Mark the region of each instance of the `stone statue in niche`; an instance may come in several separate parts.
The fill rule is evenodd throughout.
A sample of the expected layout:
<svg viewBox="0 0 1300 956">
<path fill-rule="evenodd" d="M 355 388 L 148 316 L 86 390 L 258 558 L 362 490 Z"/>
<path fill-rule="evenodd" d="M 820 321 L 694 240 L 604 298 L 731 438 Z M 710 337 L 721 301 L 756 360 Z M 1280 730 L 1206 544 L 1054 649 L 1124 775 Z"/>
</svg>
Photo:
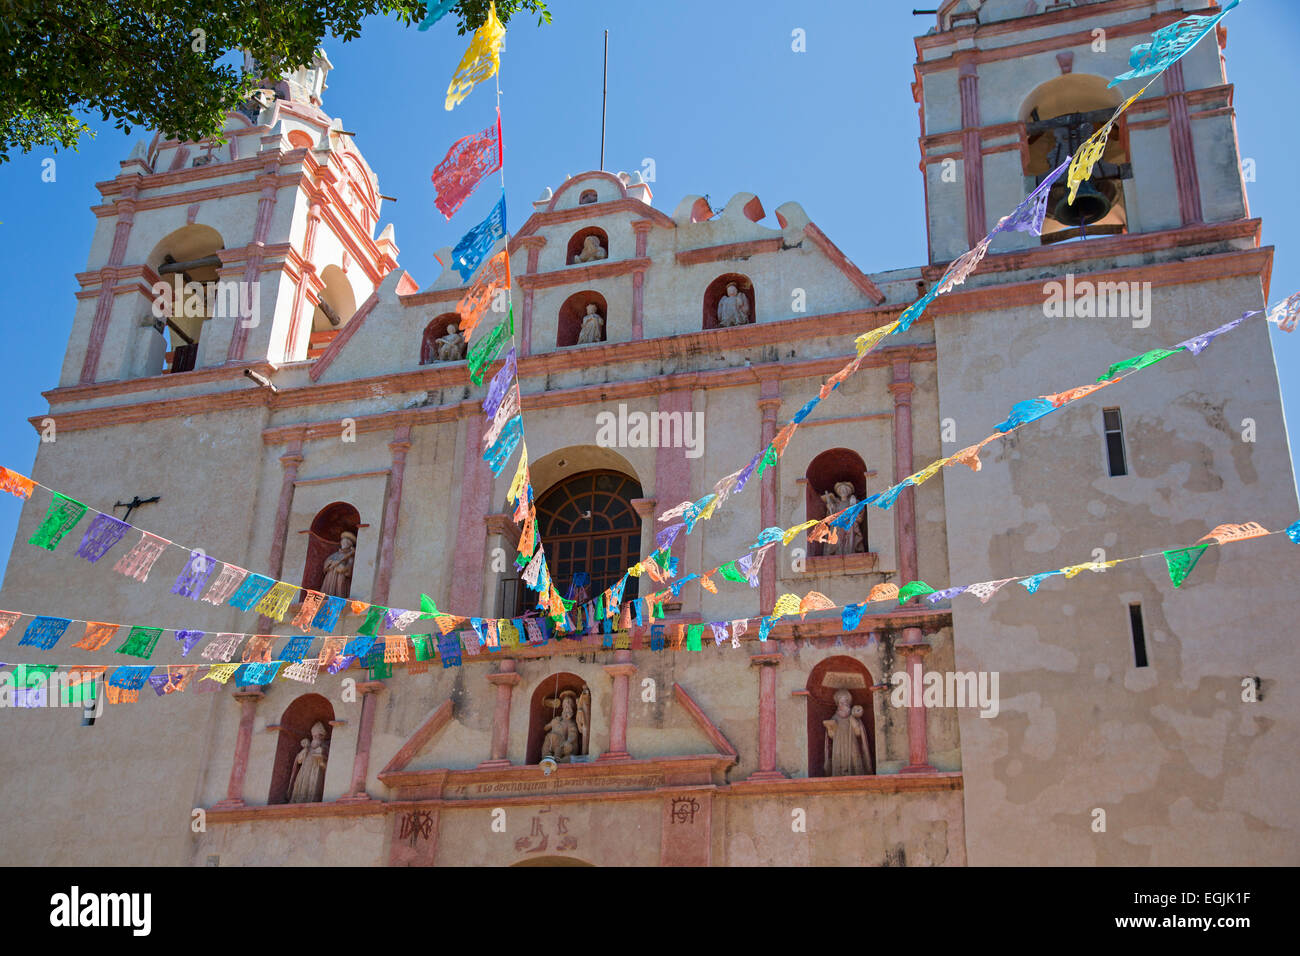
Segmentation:
<svg viewBox="0 0 1300 956">
<path fill-rule="evenodd" d="M 436 340 L 436 348 L 437 362 L 450 362 L 464 360 L 466 352 L 466 341 L 455 325 L 449 324 L 447 328 L 447 334 Z"/>
<path fill-rule="evenodd" d="M 748 298 L 740 292 L 736 283 L 732 282 L 727 285 L 726 294 L 719 302 L 717 308 L 717 323 L 719 327 L 733 327 L 748 324 L 750 320 L 750 310 Z"/>
<path fill-rule="evenodd" d="M 597 304 L 588 302 L 582 321 L 581 329 L 578 337 L 577 344 L 589 344 L 603 341 L 603 334 L 604 318 L 599 314 Z"/>
<path fill-rule="evenodd" d="M 306 803 L 318 801 L 322 782 L 328 757 L 328 746 L 325 740 L 326 729 L 322 723 L 318 721 L 311 728 L 311 739 L 302 739 L 300 753 L 296 755 L 293 769 L 290 776 L 288 794 L 288 803 Z"/>
<path fill-rule="evenodd" d="M 862 513 L 855 516 L 850 529 L 838 529 L 838 542 L 834 545 L 828 545 L 825 553 L 846 555 L 860 553 L 865 549 L 861 531 Z M 827 515 L 835 514 L 858 503 L 852 482 L 840 481 L 833 486 L 833 490 L 827 492 L 821 496 L 827 510 Z"/>
<path fill-rule="evenodd" d="M 551 756 L 559 763 L 571 762 L 572 757 L 587 754 L 589 745 L 590 711 L 590 692 L 585 686 L 580 695 L 572 690 L 565 690 L 556 698 L 548 698 L 545 702 L 553 710 L 558 706 L 561 712 L 545 725 L 545 735 L 542 748 L 542 756 Z"/>
<path fill-rule="evenodd" d="M 591 262 L 606 259 L 608 255 L 607 251 L 600 243 L 598 236 L 593 234 L 585 237 L 582 249 L 576 254 L 571 264 Z"/>
<path fill-rule="evenodd" d="M 830 776 L 864 775 L 872 772 L 870 752 L 862 719 L 863 709 L 862 705 L 852 705 L 852 695 L 848 690 L 841 688 L 834 693 L 836 708 L 835 716 L 824 721 L 826 733 L 824 748 L 824 771 Z"/>
<path fill-rule="evenodd" d="M 320 590 L 327 595 L 346 598 L 350 596 L 350 586 L 355 560 L 356 533 L 344 531 L 341 536 L 338 550 L 324 561 L 324 575 Z"/>
</svg>

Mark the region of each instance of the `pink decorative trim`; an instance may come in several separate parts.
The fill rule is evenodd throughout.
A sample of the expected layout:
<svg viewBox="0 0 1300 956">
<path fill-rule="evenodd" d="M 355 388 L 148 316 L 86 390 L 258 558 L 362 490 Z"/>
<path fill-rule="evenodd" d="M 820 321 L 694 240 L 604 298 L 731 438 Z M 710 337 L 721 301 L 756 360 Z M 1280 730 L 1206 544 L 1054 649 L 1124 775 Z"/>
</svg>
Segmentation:
<svg viewBox="0 0 1300 956">
<path fill-rule="evenodd" d="M 783 239 L 778 237 L 759 239 L 682 251 L 675 254 L 675 260 L 682 265 L 691 265 L 725 260 L 747 258 L 753 255 L 778 252 L 782 249 Z"/>
<path fill-rule="evenodd" d="M 913 473 L 913 433 L 911 409 L 911 396 L 914 386 L 910 374 L 910 364 L 905 358 L 893 362 L 893 378 L 888 387 L 894 397 L 894 433 L 895 483 Z M 908 487 L 900 494 L 894 508 L 899 585 L 915 580 L 917 573 L 917 547 L 915 525 L 915 488 Z"/>
<path fill-rule="evenodd" d="M 633 303 L 631 327 L 631 340 L 636 341 L 644 340 L 644 270 L 638 270 L 633 273 Z"/>
<path fill-rule="evenodd" d="M 215 805 L 213 809 L 231 809 L 245 806 L 243 798 L 244 780 L 247 768 L 254 720 L 258 702 L 266 695 L 260 690 L 236 691 L 233 697 L 240 704 L 241 712 L 234 757 L 228 787 L 227 797 Z"/>
<path fill-rule="evenodd" d="M 924 773 L 935 773 L 935 768 L 928 763 L 928 714 L 920 689 L 923 685 L 923 666 L 925 657 L 932 647 L 924 641 L 921 628 L 904 628 L 904 642 L 894 644 L 895 651 L 903 657 L 905 667 L 908 671 L 914 697 L 906 702 L 908 710 L 907 720 L 909 751 L 909 764 L 900 770 L 903 774 Z"/>
<path fill-rule="evenodd" d="M 959 82 L 963 131 L 962 140 L 968 242 L 972 247 L 985 235 L 985 204 L 983 182 L 982 137 L 980 130 L 980 117 L 978 93 L 978 78 L 974 61 L 968 59 L 961 62 Z"/>
<path fill-rule="evenodd" d="M 516 274 L 514 279 L 522 289 L 533 289 L 590 282 L 595 280 L 612 278 L 629 274 L 639 269 L 648 268 L 651 264 L 649 259 L 635 259 L 630 259 L 598 262 L 580 266 L 569 266 L 562 269 L 544 273 Z M 458 298 L 464 293 L 459 290 L 455 290 L 458 294 L 448 298 Z M 454 290 L 438 290 L 442 293 L 450 292 Z"/>
<path fill-rule="evenodd" d="M 402 772 L 421 749 L 444 727 L 451 721 L 453 714 L 453 704 L 449 698 L 429 714 L 378 775 L 381 782 L 387 783 L 386 775 Z"/>
<path fill-rule="evenodd" d="M 388 493 L 384 510 L 377 571 L 372 601 L 381 605 L 387 603 L 395 559 L 395 547 L 402 494 L 407 451 L 411 446 L 411 425 L 403 423 L 396 427 L 393 441 L 389 443 L 392 459 Z"/>
<path fill-rule="evenodd" d="M 518 358 L 522 358 L 531 355 L 531 338 L 534 298 L 534 290 L 530 288 L 523 290 L 523 308 L 520 326 L 520 350 Z"/>
<path fill-rule="evenodd" d="M 602 179 L 612 183 L 619 189 L 619 199 L 628 199 L 627 188 L 616 175 L 603 171 L 590 171 L 573 176 L 558 188 L 552 197 L 547 207 L 547 212 L 555 211 L 557 202 L 566 191 L 580 184 L 577 180 L 589 181 L 593 178 Z M 580 208 L 591 209 L 593 205 L 602 205 L 598 204 L 590 204 Z"/>
<path fill-rule="evenodd" d="M 655 451 L 655 498 L 667 508 L 690 497 L 691 491 L 691 460 L 686 457 L 683 449 L 661 446 Z M 684 421 L 692 413 L 693 392 L 690 388 L 660 391 L 658 398 L 658 411 L 669 415 L 679 413 Z M 679 551 L 685 546 L 680 541 L 674 545 Z"/>
<path fill-rule="evenodd" d="M 1199 192 L 1199 183 L 1190 124 L 1182 63 L 1174 62 L 1165 73 L 1166 90 L 1169 94 L 1168 101 L 1171 145 L 1181 219 L 1184 226 L 1202 222 L 1203 215 Z"/>
<path fill-rule="evenodd" d="M 358 331 L 378 303 L 378 290 L 375 290 L 333 339 L 309 370 L 309 377 L 313 382 L 318 381 L 347 343 Z"/>
<path fill-rule="evenodd" d="M 610 721 L 610 741 L 608 751 L 600 756 L 599 760 L 603 761 L 631 759 L 626 744 L 627 719 L 631 676 L 635 674 L 637 669 L 631 661 L 631 651 L 618 649 L 615 653 L 615 663 L 602 666 L 613 680 L 613 703 Z"/>
<path fill-rule="evenodd" d="M 720 754 L 737 758 L 738 752 L 722 732 L 707 716 L 699 705 L 680 684 L 675 682 L 673 686 L 673 699 L 679 703 Z"/>
<path fill-rule="evenodd" d="M 280 459 L 283 471 L 281 488 L 274 527 L 271 549 L 268 559 L 268 567 L 271 576 L 279 579 L 283 572 L 283 560 L 287 539 L 288 525 L 295 485 L 300 465 L 303 461 L 301 441 L 292 441 Z"/>
<path fill-rule="evenodd" d="M 482 459 L 482 437 L 485 418 L 479 409 L 465 419 L 464 459 L 461 468 L 461 487 L 458 530 L 454 552 L 450 606 L 456 608 L 480 607 L 483 603 L 483 577 L 487 531 L 482 516 L 489 513 L 493 476 L 489 467 Z"/>
<path fill-rule="evenodd" d="M 1056 53 L 1056 58 L 1062 75 L 1068 74 L 1072 72 L 1072 68 L 1074 56 L 1073 50 Z"/>
<path fill-rule="evenodd" d="M 804 232 L 818 249 L 823 252 L 848 279 L 876 305 L 883 303 L 886 297 L 876 284 L 859 269 L 814 223 L 810 222 L 804 227 Z"/>
<path fill-rule="evenodd" d="M 366 791 L 370 751 L 372 740 L 377 694 L 386 688 L 382 681 L 357 682 L 357 690 L 362 693 L 362 711 L 358 731 L 358 738 L 349 792 L 338 799 L 341 803 L 364 802 L 372 800 Z"/>
<path fill-rule="evenodd" d="M 778 379 L 764 379 L 761 384 L 758 405 L 761 412 L 761 448 L 766 449 L 775 438 L 777 415 L 781 402 L 779 395 L 780 384 Z M 771 468 L 761 477 L 760 506 L 760 525 L 765 528 L 777 525 L 777 474 L 779 467 L 779 460 L 777 466 Z M 768 560 L 760 567 L 759 582 L 760 612 L 765 615 L 770 613 L 776 602 L 776 561 Z"/>
<path fill-rule="evenodd" d="M 480 764 L 480 768 L 490 768 L 507 767 L 511 765 L 508 758 L 510 714 L 513 688 L 521 682 L 521 677 L 515 670 L 516 665 L 513 659 L 501 660 L 499 672 L 487 674 L 486 679 L 497 687 L 497 692 L 493 720 L 490 759 Z"/>
<path fill-rule="evenodd" d="M 777 717 L 776 712 L 776 668 L 784 658 L 780 652 L 751 655 L 750 666 L 758 666 L 760 671 L 758 713 L 759 744 L 758 749 L 758 770 L 746 779 L 753 781 L 767 781 L 786 778 L 786 774 L 776 768 Z"/>
</svg>

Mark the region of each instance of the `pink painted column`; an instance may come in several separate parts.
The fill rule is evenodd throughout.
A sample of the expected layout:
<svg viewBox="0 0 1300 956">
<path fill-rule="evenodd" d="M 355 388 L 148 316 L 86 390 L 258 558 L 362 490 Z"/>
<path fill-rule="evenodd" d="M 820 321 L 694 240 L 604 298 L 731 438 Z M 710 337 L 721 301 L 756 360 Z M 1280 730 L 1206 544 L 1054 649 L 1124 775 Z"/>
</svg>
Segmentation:
<svg viewBox="0 0 1300 956">
<path fill-rule="evenodd" d="M 691 496 L 691 460 L 685 456 L 685 448 L 669 448 L 660 442 L 655 459 L 655 497 L 660 511 L 670 509 Z M 689 388 L 658 393 L 658 412 L 666 414 L 679 414 L 684 424 L 688 415 L 692 415 L 693 393 Z M 680 536 L 673 546 L 680 552 L 684 549 L 685 536 Z M 672 519 L 666 526 L 681 519 Z"/>
<path fill-rule="evenodd" d="M 761 436 L 761 448 L 765 450 L 775 437 L 778 412 L 781 404 L 779 396 L 779 381 L 774 378 L 764 380 L 761 385 L 758 406 L 762 413 Z M 777 467 L 768 469 L 761 479 L 760 492 L 760 506 L 761 528 L 777 526 Z M 774 607 L 776 599 L 776 577 L 777 555 L 769 555 L 760 568 L 759 575 L 760 614 L 769 615 Z"/>
<path fill-rule="evenodd" d="M 909 763 L 899 772 L 904 773 L 920 773 L 935 772 L 935 768 L 928 763 L 928 715 L 923 698 L 924 660 L 932 648 L 924 640 L 922 630 L 914 627 L 904 629 L 904 641 L 895 645 L 895 650 L 903 656 L 905 670 L 908 674 L 910 696 L 906 703 L 908 708 L 907 720 L 909 751 Z"/>
<path fill-rule="evenodd" d="M 357 683 L 356 688 L 362 695 L 362 711 L 358 731 L 358 739 L 349 791 L 337 802 L 346 803 L 364 802 L 372 800 L 366 790 L 377 695 L 386 687 L 382 681 L 364 681 Z"/>
<path fill-rule="evenodd" d="M 241 690 L 232 695 L 240 704 L 241 712 L 233 764 L 228 786 L 227 798 L 215 804 L 214 809 L 236 808 L 245 806 L 243 798 L 244 781 L 247 768 L 254 722 L 258 702 L 265 696 L 261 690 Z"/>
<path fill-rule="evenodd" d="M 411 425 L 401 424 L 396 427 L 393 441 L 389 445 L 392 458 L 389 489 L 384 511 L 382 533 L 379 546 L 378 563 L 372 601 L 378 604 L 385 604 L 388 598 L 395 558 L 395 549 L 407 451 L 411 448 Z"/>
<path fill-rule="evenodd" d="M 633 342 L 644 339 L 644 315 L 643 292 L 645 269 L 639 268 L 633 272 L 633 310 L 631 328 L 631 335 Z M 646 256 L 648 248 L 648 235 L 654 224 L 649 220 L 644 219 L 632 221 L 632 226 L 635 236 L 635 256 L 642 259 Z"/>
<path fill-rule="evenodd" d="M 534 290 L 531 284 L 522 284 L 523 310 L 520 320 L 520 335 L 519 358 L 531 355 L 531 336 L 533 320 Z M 526 274 L 536 274 L 539 255 L 546 242 L 545 236 L 531 235 L 519 240 L 527 251 Z"/>
<path fill-rule="evenodd" d="M 973 59 L 966 59 L 959 68 L 959 86 L 961 106 L 963 163 L 967 222 L 968 244 L 973 246 L 984 237 L 986 220 L 982 161 L 982 135 L 980 131 L 980 116 L 976 65 Z"/>
<path fill-rule="evenodd" d="M 320 199 L 312 198 L 309 207 L 302 256 L 302 273 L 296 287 L 284 353 L 285 361 L 292 361 L 300 337 L 302 324 L 311 322 L 310 314 L 304 316 L 307 287 L 309 283 L 316 285 L 318 280 L 313 258 L 316 235 L 322 216 Z"/>
<path fill-rule="evenodd" d="M 299 466 L 303 461 L 301 439 L 296 439 L 289 443 L 286 454 L 280 457 L 283 472 L 282 482 L 268 563 L 268 574 L 279 580 L 283 573 L 283 563 L 287 542 L 288 526 L 291 508 Z M 272 619 L 264 615 L 259 615 L 259 632 L 269 632 Z"/>
<path fill-rule="evenodd" d="M 479 768 L 496 768 L 507 767 L 511 765 L 508 755 L 509 741 L 509 724 L 513 689 L 521 680 L 521 676 L 515 672 L 516 662 L 512 659 L 503 659 L 501 663 L 499 672 L 486 675 L 488 681 L 497 687 L 497 695 L 493 719 L 493 726 L 490 759 L 479 764 Z"/>
<path fill-rule="evenodd" d="M 1203 221 L 1198 179 L 1182 64 L 1178 62 L 1171 65 L 1164 75 L 1165 89 L 1168 95 L 1169 123 L 1175 177 L 1182 224 L 1187 225 Z"/>
<path fill-rule="evenodd" d="M 758 770 L 746 779 L 753 781 L 784 779 L 788 776 L 776 768 L 777 723 L 776 718 L 776 668 L 782 661 L 783 656 L 780 652 L 751 655 L 749 664 L 760 668 L 758 721 L 759 739 Z"/>
<path fill-rule="evenodd" d="M 894 481 L 898 482 L 913 473 L 913 431 L 911 413 L 911 397 L 914 387 L 910 374 L 910 362 L 904 358 L 893 363 L 893 378 L 888 387 L 894 398 L 894 432 L 895 458 Z M 918 565 L 915 520 L 915 488 L 909 487 L 900 494 L 894 507 L 898 572 L 898 583 L 900 587 L 916 578 Z"/>
<path fill-rule="evenodd" d="M 136 187 L 132 186 L 127 190 L 126 197 L 117 202 L 118 219 L 115 227 L 114 238 L 106 268 L 100 274 L 101 285 L 79 382 L 84 385 L 94 383 L 109 324 L 115 295 L 116 267 L 122 264 L 134 219 Z"/>
<path fill-rule="evenodd" d="M 459 524 L 453 560 L 453 571 L 450 598 L 451 613 L 474 616 L 481 611 L 483 602 L 483 581 L 487 528 L 484 518 L 489 512 L 493 474 L 482 458 L 482 436 L 484 429 L 484 417 L 480 411 L 466 417 L 466 433 L 459 506 Z"/>
<path fill-rule="evenodd" d="M 611 718 L 609 750 L 598 758 L 599 761 L 631 760 L 626 743 L 627 722 L 629 705 L 630 679 L 638 670 L 631 660 L 631 651 L 618 649 L 615 653 L 615 663 L 604 666 L 604 670 L 613 678 L 613 701 Z"/>
<path fill-rule="evenodd" d="M 245 272 L 244 281 L 250 285 L 259 279 L 262 261 L 262 249 L 268 236 L 279 187 L 278 180 L 278 162 L 273 161 L 266 164 L 258 180 L 261 185 L 261 192 Z M 250 316 L 242 316 L 233 333 L 227 356 L 227 362 L 239 361 L 243 359 L 250 328 L 244 320 Z"/>
</svg>

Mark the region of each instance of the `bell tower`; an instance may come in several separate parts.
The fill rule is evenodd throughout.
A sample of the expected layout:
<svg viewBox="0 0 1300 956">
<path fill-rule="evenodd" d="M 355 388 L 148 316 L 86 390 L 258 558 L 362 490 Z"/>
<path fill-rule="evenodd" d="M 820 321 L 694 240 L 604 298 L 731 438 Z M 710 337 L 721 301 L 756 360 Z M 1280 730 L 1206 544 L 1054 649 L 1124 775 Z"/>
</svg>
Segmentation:
<svg viewBox="0 0 1300 956">
<path fill-rule="evenodd" d="M 1107 119 L 1126 96 L 1140 89 L 1141 79 L 1108 89 L 1109 79 L 1127 70 L 1129 50 L 1156 30 L 1191 14 L 1210 15 L 1220 8 L 1210 0 L 976 0 L 945 0 L 938 9 L 936 26 L 918 39 L 913 92 L 920 109 L 922 168 L 925 180 L 930 262 L 950 261 L 978 241 Z M 999 236 L 991 251 L 1007 251 L 1094 237 L 1150 233 L 1245 219 L 1249 214 L 1238 154 L 1232 86 L 1227 82 L 1223 54 L 1228 30 L 1222 25 L 1163 75 L 1114 127 L 1103 156 L 1072 206 L 1064 202 L 1064 184 L 1053 189 L 1041 238 L 1018 232 Z"/>
<path fill-rule="evenodd" d="M 311 64 L 275 82 L 226 117 L 223 141 L 184 142 L 161 134 L 138 144 L 114 178 L 97 184 L 104 201 L 92 209 L 98 220 L 86 271 L 79 274 L 78 308 L 59 383 L 64 387 L 187 373 L 238 363 L 268 363 L 272 366 L 308 361 L 320 354 L 397 263 L 391 225 L 375 237 L 382 203 L 376 178 L 340 121 L 320 108 L 330 62 L 320 50 Z"/>
</svg>

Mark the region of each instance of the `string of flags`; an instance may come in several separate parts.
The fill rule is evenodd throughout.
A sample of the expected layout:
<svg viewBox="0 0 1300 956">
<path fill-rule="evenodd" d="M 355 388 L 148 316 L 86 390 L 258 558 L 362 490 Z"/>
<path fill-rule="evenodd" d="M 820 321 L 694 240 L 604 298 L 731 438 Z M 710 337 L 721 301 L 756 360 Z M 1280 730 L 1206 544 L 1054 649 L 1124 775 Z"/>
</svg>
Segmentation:
<svg viewBox="0 0 1300 956">
<path fill-rule="evenodd" d="M 1041 234 L 1048 191 L 1064 172 L 1072 201 L 1079 184 L 1088 178 L 1117 119 L 1160 75 L 1204 37 L 1240 0 L 1231 0 L 1215 17 L 1189 17 L 1157 32 L 1129 55 L 1133 69 L 1110 83 L 1145 76 L 1153 77 L 986 237 L 948 267 L 938 283 L 889 324 L 856 338 L 857 358 L 834 375 L 747 467 L 721 480 L 710 496 L 669 509 L 659 520 L 684 519 L 656 535 L 656 553 L 629 569 L 617 584 L 583 606 L 561 598 L 550 579 L 536 533 L 517 378 L 508 243 L 484 265 L 484 259 L 501 240 L 507 239 L 499 85 L 496 125 L 456 142 L 433 174 L 438 209 L 449 219 L 487 174 L 502 172 L 502 200 L 455 247 L 452 265 L 466 282 L 479 273 L 458 305 L 467 343 L 488 310 L 496 311 L 504 293 L 506 318 L 480 339 L 468 356 L 472 380 L 478 385 L 509 339 L 513 344 L 483 401 L 489 420 L 484 457 L 497 475 L 521 445 L 520 462 L 508 496 L 522 529 L 518 564 L 550 618 L 496 621 L 439 614 L 431 599 L 421 595 L 421 612 L 385 608 L 308 591 L 293 626 L 332 631 L 344 606 L 366 618 L 349 656 L 349 638 L 322 638 L 327 644 L 342 642 L 331 656 L 323 652 L 314 663 L 334 669 L 343 660 L 375 666 L 411 661 L 413 668 L 437 654 L 447 667 L 455 630 L 467 621 L 479 641 L 466 653 L 511 646 L 511 640 L 534 643 L 579 630 L 585 614 L 590 634 L 599 622 L 609 639 L 628 577 L 647 574 L 659 584 L 677 574 L 677 560 L 667 554 L 677 534 L 710 517 L 729 494 L 740 492 L 755 470 L 760 477 L 784 451 L 795 428 L 815 406 L 862 366 L 862 359 L 888 335 L 906 331 L 934 298 L 963 283 L 982 259 L 995 235 L 1009 229 Z M 196 548 L 171 590 L 181 596 L 221 603 L 282 620 L 299 588 L 225 563 L 213 581 L 217 562 Z M 958 460 L 979 470 L 978 449 L 996 437 L 1183 349 L 1197 355 L 1214 337 L 1238 325 L 1256 311 L 1168 350 L 1154 350 L 1111 367 L 1098 383 L 1017 404 L 1010 417 L 987 440 L 929 466 L 866 503 L 888 508 L 909 482 L 917 485 L 944 465 Z M 312 636 L 293 637 L 279 660 L 268 659 L 271 635 L 222 635 L 204 650 L 204 657 L 225 656 L 204 679 L 223 684 L 245 666 L 244 678 L 271 677 L 286 663 L 285 677 L 304 661 Z M 462 59 L 447 91 L 447 110 L 462 102 L 479 82 L 498 74 L 503 29 L 492 6 Z M 756 570 L 777 537 L 785 544 L 816 521 L 785 529 L 766 529 L 749 553 L 702 576 L 690 575 L 645 600 L 651 619 L 663 618 L 662 601 L 692 579 L 715 592 L 710 575 L 756 584 Z M 876 586 L 864 604 L 843 609 L 846 629 L 853 609 L 882 599 L 904 601 L 923 594 L 930 603 L 968 591 L 984 599 L 1015 578 L 935 591 L 923 582 Z M 48 488 L 54 499 L 31 543 L 52 550 L 91 508 Z M 77 555 L 94 564 L 133 528 L 97 510 Z M 141 540 L 115 564 L 115 570 L 142 582 L 171 541 L 141 530 Z M 184 688 L 173 668 L 196 668 L 203 665 L 169 665 L 161 685 L 148 667 L 117 668 L 108 686 L 127 695 L 149 680 L 160 694 Z M 780 616 L 835 607 L 823 594 L 781 595 L 771 616 L 759 619 L 762 641 Z M 73 620 L 48 617 L 33 621 L 20 644 L 51 649 Z M 1210 542 L 1203 541 L 1191 547 L 1164 553 L 1174 587 L 1180 586 Z M 118 652 L 149 659 L 163 629 L 132 627 Z M 123 625 L 83 621 L 87 632 L 75 647 L 101 649 Z M 1205 536 L 1220 544 L 1274 533 L 1253 524 L 1221 527 Z M 1300 316 L 1299 292 L 1268 312 L 1268 320 L 1291 332 Z M 378 626 L 404 628 L 423 618 L 432 618 L 441 633 L 434 648 L 433 635 L 374 635 Z M 1096 565 L 1079 565 L 1020 579 L 1030 594 L 1048 577 L 1107 568 L 1144 555 Z M 0 468 L 0 488 L 27 499 L 37 482 Z M 445 0 L 431 6 L 421 29 L 427 29 L 455 5 Z M 184 657 L 204 632 L 178 629 Z M 698 649 L 704 625 L 692 625 L 686 635 L 688 649 Z M 0 637 L 22 615 L 0 611 Z M 235 665 L 230 658 L 246 637 L 245 660 Z M 733 644 L 749 624 L 732 621 Z M 1300 541 L 1299 521 L 1285 531 L 1293 541 Z M 631 604 L 626 604 L 618 623 L 630 623 Z M 727 622 L 710 623 L 717 641 Z M 823 520 L 827 527 L 851 508 Z M 382 644 L 382 660 L 376 662 L 374 644 Z"/>
<path fill-rule="evenodd" d="M 334 675 L 355 665 L 370 668 L 374 677 L 391 677 L 394 664 L 404 664 L 411 674 L 426 672 L 436 658 L 444 669 L 462 665 L 466 656 L 489 661 L 493 652 L 540 645 L 565 636 L 551 631 L 545 619 L 471 620 L 471 627 L 437 635 L 365 635 L 319 638 L 324 642 L 314 657 L 310 656 L 314 636 L 288 636 L 277 653 L 272 653 L 273 635 L 215 634 L 199 654 L 208 664 L 123 665 L 91 664 L 0 664 L 0 668 L 14 667 L 14 683 L 20 690 L 47 685 L 56 671 L 69 671 L 63 687 L 66 703 L 91 703 L 97 678 L 106 676 L 106 694 L 110 703 L 134 702 L 147 682 L 159 696 L 182 691 L 194 682 L 196 691 L 215 691 L 226 684 L 267 686 L 278 678 L 313 685 L 322 670 Z M 917 596 L 933 606 L 967 593 L 985 604 L 1005 586 L 1015 581 L 1033 596 L 1050 577 L 1074 578 L 1083 572 L 1102 573 L 1119 565 L 1156 556 L 1163 557 L 1172 586 L 1180 589 L 1207 548 L 1284 534 L 1294 543 L 1300 543 L 1299 519 L 1282 531 L 1270 531 L 1257 522 L 1219 524 L 1191 546 L 1151 552 L 1112 560 L 1095 560 L 1052 570 L 936 590 L 923 581 L 875 585 L 864 601 L 840 608 L 841 631 L 856 631 L 869 605 L 884 603 L 898 608 Z M 769 616 L 697 623 L 678 622 L 649 628 L 649 651 L 702 651 L 706 634 L 717 647 L 739 648 L 753 621 L 758 620 L 757 640 L 765 642 L 780 618 L 837 608 L 833 602 L 817 591 L 805 595 L 783 594 Z M 18 644 L 50 651 L 74 624 L 85 625 L 84 637 L 73 647 L 101 650 L 119 629 L 128 628 L 128 636 L 115 652 L 148 660 L 164 629 L 0 611 L 0 639 L 24 617 L 31 617 Z M 608 618 L 590 620 L 577 638 L 605 649 L 643 649 L 645 627 L 612 629 Z M 184 658 L 208 634 L 194 630 L 176 630 Z M 14 701 L 21 706 L 40 706 L 31 697 Z M 239 662 L 233 659 L 244 644 Z"/>
</svg>

